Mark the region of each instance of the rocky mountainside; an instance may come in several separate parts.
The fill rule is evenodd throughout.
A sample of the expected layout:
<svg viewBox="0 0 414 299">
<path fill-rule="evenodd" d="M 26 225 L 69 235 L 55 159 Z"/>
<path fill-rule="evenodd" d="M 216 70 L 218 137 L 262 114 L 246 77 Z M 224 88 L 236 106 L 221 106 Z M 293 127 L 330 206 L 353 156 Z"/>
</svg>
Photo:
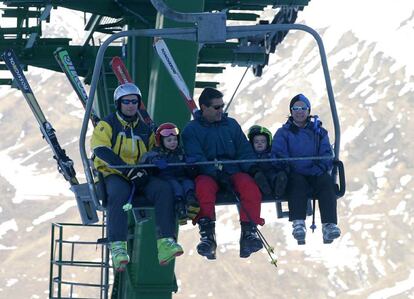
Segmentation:
<svg viewBox="0 0 414 299">
<path fill-rule="evenodd" d="M 410 141 L 414 136 L 411 130 L 414 92 L 414 66 L 411 56 L 414 46 L 410 41 L 414 31 L 414 7 L 405 1 L 395 1 L 392 6 L 376 1 L 348 1 L 341 3 L 325 0 L 314 0 L 300 15 L 299 21 L 315 28 L 324 40 L 341 126 L 341 159 L 345 162 L 347 181 L 347 194 L 337 203 L 342 237 L 331 245 L 323 245 L 319 225 L 314 234 L 308 233 L 306 246 L 297 246 L 291 235 L 291 227 L 286 219 L 276 219 L 274 204 L 263 204 L 262 215 L 267 222 L 262 231 L 278 253 L 278 268 L 273 268 L 263 250 L 246 260 L 238 258 L 239 227 L 236 207 L 218 207 L 217 212 L 218 259 L 212 263 L 203 259 L 194 251 L 199 237 L 197 228 L 188 225 L 181 230 L 180 239 L 186 252 L 175 264 L 180 291 L 173 298 L 305 298 L 311 296 L 317 298 L 414 298 L 413 244 L 414 205 L 411 201 L 414 187 L 412 178 L 414 149 Z M 67 184 L 56 171 L 56 164 L 46 143 L 41 139 L 37 124 L 20 92 L 2 86 L 0 100 L 1 143 L 0 148 L 0 187 L 2 198 L 0 207 L 0 298 L 46 298 L 48 293 L 50 226 L 52 222 L 79 222 L 75 201 Z M 265 125 L 274 132 L 286 119 L 290 97 L 303 92 L 312 102 L 312 113 L 318 114 L 329 131 L 332 143 L 334 139 L 332 124 L 318 52 L 312 39 L 303 32 L 290 32 L 271 59 L 261 78 L 247 76 L 229 111 L 247 129 L 254 123 Z M 54 126 L 61 143 L 74 160 L 81 179 L 82 171 L 78 151 L 78 137 L 83 110 L 63 75 L 30 68 L 28 78 L 48 119 Z M 243 70 L 229 70 L 219 81 L 229 77 L 221 87 L 229 100 Z M 75 239 L 84 237 L 79 230 L 68 237 Z"/>
</svg>

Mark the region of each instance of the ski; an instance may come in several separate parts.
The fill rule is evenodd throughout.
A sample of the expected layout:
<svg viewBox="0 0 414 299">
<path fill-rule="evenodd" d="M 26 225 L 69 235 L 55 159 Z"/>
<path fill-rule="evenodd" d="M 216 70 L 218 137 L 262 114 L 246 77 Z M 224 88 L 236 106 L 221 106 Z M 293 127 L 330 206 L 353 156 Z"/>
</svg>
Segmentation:
<svg viewBox="0 0 414 299">
<path fill-rule="evenodd" d="M 12 74 L 17 84 L 38 122 L 43 136 L 52 149 L 54 156 L 54 158 L 57 162 L 59 171 L 71 185 L 78 185 L 79 183 L 76 177 L 76 173 L 73 166 L 74 164 L 72 160 L 66 155 L 65 150 L 61 148 L 56 136 L 55 131 L 50 123 L 46 119 L 23 72 L 19 62 L 13 50 L 12 49 L 8 49 L 1 55 L 7 67 Z"/>
<path fill-rule="evenodd" d="M 164 40 L 158 37 L 155 41 L 153 46 L 158 55 L 178 88 L 181 94 L 184 99 L 187 106 L 191 113 L 194 115 L 198 108 L 190 93 L 188 88 L 174 60 Z"/>
<path fill-rule="evenodd" d="M 54 56 L 60 67 L 67 77 L 72 86 L 81 102 L 85 109 L 88 100 L 88 96 L 84 87 L 80 80 L 69 54 L 66 50 L 60 47 L 53 52 Z M 93 110 L 90 116 L 91 121 L 94 126 L 100 121 L 100 119 Z"/>
<path fill-rule="evenodd" d="M 133 81 L 125 65 L 122 60 L 119 56 L 114 56 L 111 61 L 111 65 L 112 69 L 120 84 L 129 83 L 133 83 Z M 146 124 L 150 126 L 151 129 L 155 131 L 155 124 L 148 113 L 144 103 L 141 99 L 140 103 L 139 112 L 142 117 L 142 118 Z"/>
</svg>

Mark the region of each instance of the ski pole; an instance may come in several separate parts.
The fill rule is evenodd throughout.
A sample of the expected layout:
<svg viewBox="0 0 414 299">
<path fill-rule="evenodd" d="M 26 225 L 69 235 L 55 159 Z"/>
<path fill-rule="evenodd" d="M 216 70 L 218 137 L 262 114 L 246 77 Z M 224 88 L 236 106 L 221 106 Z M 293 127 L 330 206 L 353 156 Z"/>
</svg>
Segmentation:
<svg viewBox="0 0 414 299">
<path fill-rule="evenodd" d="M 312 234 L 316 228 L 315 219 L 315 209 L 316 199 L 314 196 L 312 202 L 313 202 L 312 211 L 312 225 L 310 227 L 312 230 Z"/>
<path fill-rule="evenodd" d="M 236 192 L 231 188 L 231 192 L 236 199 L 240 207 L 247 216 L 249 220 L 250 223 L 252 223 L 254 228 L 258 235 L 261 242 L 269 256 L 271 260 L 271 264 L 273 264 L 276 268 L 277 266 L 277 259 L 273 256 L 274 254 L 274 247 L 270 245 L 264 236 L 254 223 L 250 215 L 241 202 L 241 201 Z"/>
</svg>

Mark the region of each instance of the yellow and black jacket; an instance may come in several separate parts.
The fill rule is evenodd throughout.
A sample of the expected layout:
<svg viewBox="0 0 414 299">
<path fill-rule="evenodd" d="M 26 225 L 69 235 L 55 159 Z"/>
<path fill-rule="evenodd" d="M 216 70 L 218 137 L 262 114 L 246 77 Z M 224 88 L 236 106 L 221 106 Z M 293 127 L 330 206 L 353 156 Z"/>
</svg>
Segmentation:
<svg viewBox="0 0 414 299">
<path fill-rule="evenodd" d="M 154 134 L 144 122 L 138 119 L 132 122 L 126 122 L 117 112 L 109 115 L 98 123 L 93 132 L 91 140 L 91 149 L 95 155 L 94 164 L 96 169 L 106 176 L 110 174 L 122 174 L 123 169 L 114 169 L 107 166 L 109 165 L 129 165 L 138 163 L 143 154 L 152 149 L 155 143 L 155 138 Z"/>
</svg>

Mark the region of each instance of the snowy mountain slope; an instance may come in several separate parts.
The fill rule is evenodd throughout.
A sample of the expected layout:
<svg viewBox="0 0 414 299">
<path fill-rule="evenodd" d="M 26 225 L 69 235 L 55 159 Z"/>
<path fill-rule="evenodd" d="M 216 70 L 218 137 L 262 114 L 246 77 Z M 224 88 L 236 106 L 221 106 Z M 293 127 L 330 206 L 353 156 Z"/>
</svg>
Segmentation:
<svg viewBox="0 0 414 299">
<path fill-rule="evenodd" d="M 308 233 L 307 246 L 297 246 L 292 237 L 289 223 L 285 219 L 276 220 L 274 207 L 270 204 L 263 205 L 262 213 L 267 223 L 262 230 L 278 254 L 279 266 L 276 270 L 268 263 L 266 253 L 261 251 L 245 261 L 238 258 L 239 230 L 236 207 L 218 208 L 217 234 L 219 246 L 218 261 L 206 262 L 194 251 L 198 240 L 197 228 L 186 226 L 179 235 L 186 253 L 177 260 L 176 266 L 180 289 L 174 298 L 305 298 L 311 295 L 316 298 L 414 298 L 413 245 L 414 206 L 412 202 L 414 183 L 412 179 L 414 150 L 410 142 L 413 138 L 412 101 L 414 89 L 414 64 L 409 54 L 413 53 L 414 7 L 407 1 L 395 1 L 391 4 L 374 1 L 313 1 L 299 16 L 300 21 L 313 27 L 322 35 L 328 56 L 328 62 L 341 123 L 341 158 L 346 165 L 347 193 L 339 202 L 339 221 L 344 235 L 330 246 L 323 245 L 319 225 L 314 234 Z M 0 297 L 21 298 L 45 298 L 48 285 L 48 260 L 50 222 L 78 221 L 79 217 L 67 184 L 57 173 L 55 164 L 32 116 L 19 92 L 3 88 L 0 103 L 1 146 L 0 153 L 0 185 L 2 197 L 0 211 Z M 321 117 L 333 140 L 333 133 L 318 53 L 311 38 L 300 32 L 291 32 L 273 56 L 261 79 L 248 75 L 229 112 L 241 122 L 245 130 L 254 123 L 266 125 L 274 132 L 286 119 L 290 97 L 301 91 L 311 99 L 313 112 Z M 47 117 L 57 130 L 58 137 L 81 172 L 76 139 L 79 132 L 81 109 L 63 76 L 32 69 L 30 79 L 33 85 L 41 107 L 53 107 L 44 110 Z M 241 70 L 232 70 L 224 75 L 232 81 L 224 83 L 222 90 L 230 96 L 241 75 Z"/>
</svg>

